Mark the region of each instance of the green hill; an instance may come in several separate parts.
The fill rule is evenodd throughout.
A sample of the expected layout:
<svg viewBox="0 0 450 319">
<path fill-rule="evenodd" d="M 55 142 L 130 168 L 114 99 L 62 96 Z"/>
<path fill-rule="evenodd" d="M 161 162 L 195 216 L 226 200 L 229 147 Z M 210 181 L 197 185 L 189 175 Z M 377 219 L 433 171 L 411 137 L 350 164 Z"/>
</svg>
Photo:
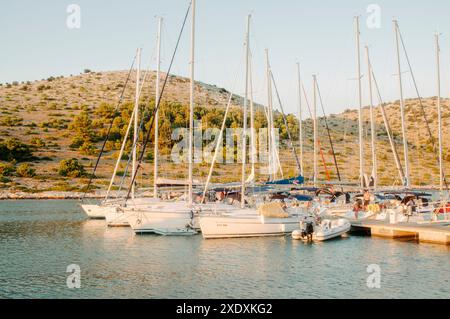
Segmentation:
<svg viewBox="0 0 450 319">
<path fill-rule="evenodd" d="M 99 166 L 95 187 L 103 189 L 109 180 L 133 105 L 134 95 L 134 73 L 124 95 L 124 101 L 118 114 L 113 113 L 127 75 L 126 71 L 108 72 L 87 72 L 80 75 L 67 77 L 55 77 L 33 82 L 4 84 L 0 85 L 0 189 L 11 191 L 19 190 L 30 192 L 49 190 L 65 190 L 76 191 L 82 189 L 86 184 L 111 119 L 115 118 L 110 141 L 106 144 L 106 153 Z M 171 178 L 185 178 L 187 165 L 174 163 L 169 159 L 172 146 L 171 134 L 174 128 L 188 126 L 189 79 L 170 75 L 163 101 L 160 124 L 161 176 Z M 411 168 L 413 183 L 417 185 L 438 184 L 438 169 L 419 105 L 417 100 L 406 100 L 406 112 Z M 342 176 L 345 181 L 356 181 L 358 176 L 357 111 L 349 110 L 341 114 L 331 115 L 328 119 Z M 197 83 L 195 117 L 202 120 L 203 127 L 220 127 L 229 93 L 225 89 L 202 83 Z M 380 112 L 376 109 L 379 174 L 381 184 L 388 186 L 399 182 Z M 214 182 L 240 181 L 238 164 L 219 164 L 214 174 Z M 403 158 L 400 132 L 399 101 L 385 105 L 399 147 L 400 157 Z M 149 79 L 143 89 L 140 104 L 146 115 L 154 105 L 155 73 L 149 73 Z M 307 178 L 312 174 L 312 129 L 311 120 L 304 122 L 305 134 L 305 148 L 304 161 Z M 331 179 L 337 179 L 327 136 L 322 124 L 320 135 L 323 156 Z M 450 119 L 450 102 L 446 98 L 443 102 L 444 112 L 444 135 L 446 171 L 450 173 L 450 155 L 448 142 Z M 295 161 L 284 140 L 280 158 L 285 176 L 293 176 L 296 172 Z M 226 127 L 242 127 L 242 98 L 235 97 Z M 152 183 L 152 154 L 153 145 L 148 147 L 143 172 L 139 176 L 139 182 L 146 186 Z M 424 99 L 427 117 L 436 136 L 437 119 L 436 98 Z M 365 130 L 366 140 L 366 173 L 371 171 L 370 146 L 370 131 L 368 123 Z M 201 180 L 205 180 L 210 164 L 203 163 L 195 165 L 194 175 Z M 257 105 L 255 128 L 265 127 L 266 123 L 262 107 Z M 283 140 L 288 137 L 281 116 L 277 112 L 275 121 Z M 288 118 L 294 140 L 298 140 L 298 124 L 292 114 Z M 67 167 L 74 163 L 65 162 L 65 171 L 60 161 L 76 158 L 80 166 L 67 171 Z M 321 179 L 327 179 L 322 159 L 319 164 Z M 365 122 L 370 118 L 367 107 L 364 111 Z M 126 164 L 124 159 L 119 170 L 122 175 Z M 132 146 L 128 143 L 127 150 Z"/>
</svg>

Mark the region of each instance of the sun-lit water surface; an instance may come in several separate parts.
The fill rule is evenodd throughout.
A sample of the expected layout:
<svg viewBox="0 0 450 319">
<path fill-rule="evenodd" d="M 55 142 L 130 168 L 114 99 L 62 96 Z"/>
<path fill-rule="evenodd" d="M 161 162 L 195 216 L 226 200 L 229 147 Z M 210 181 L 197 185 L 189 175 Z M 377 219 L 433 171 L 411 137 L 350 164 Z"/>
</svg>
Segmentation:
<svg viewBox="0 0 450 319">
<path fill-rule="evenodd" d="M 450 298 L 450 248 L 442 245 L 433 245 L 357 236 L 353 236 L 320 244 L 307 244 L 292 240 L 288 237 L 247 239 L 203 240 L 201 236 L 183 237 L 135 236 L 129 228 L 107 228 L 104 221 L 86 219 L 76 201 L 0 201 L 0 297 L 7 298 L 387 298 Z M 77 263 L 81 268 L 81 289 L 68 289 L 66 283 L 66 266 Z M 381 289 L 369 289 L 366 284 L 369 264 L 378 264 L 381 268 Z"/>
</svg>

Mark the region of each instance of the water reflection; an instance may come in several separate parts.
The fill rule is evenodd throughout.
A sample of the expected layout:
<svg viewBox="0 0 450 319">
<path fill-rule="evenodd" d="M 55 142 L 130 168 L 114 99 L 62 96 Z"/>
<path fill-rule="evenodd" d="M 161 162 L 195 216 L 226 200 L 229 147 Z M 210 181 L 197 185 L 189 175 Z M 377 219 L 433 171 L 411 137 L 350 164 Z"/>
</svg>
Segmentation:
<svg viewBox="0 0 450 319">
<path fill-rule="evenodd" d="M 203 240 L 201 236 L 183 237 L 136 236 L 127 228 L 106 228 L 104 221 L 86 219 L 75 201 L 18 201 L 0 203 L 0 297 L 53 298 L 234 298 L 364 298 L 400 297 L 413 298 L 431 297 L 450 298 L 448 267 L 450 263 L 449 247 L 438 245 L 419 244 L 358 236 L 353 236 L 325 243 L 308 244 L 301 241 L 293 241 L 288 237 L 217 240 Z M 82 288 L 73 290 L 66 288 L 66 266 L 74 263 L 80 265 L 82 273 Z M 367 274 L 366 269 L 369 264 L 379 264 L 382 271 L 381 290 L 372 290 L 366 287 Z"/>
</svg>

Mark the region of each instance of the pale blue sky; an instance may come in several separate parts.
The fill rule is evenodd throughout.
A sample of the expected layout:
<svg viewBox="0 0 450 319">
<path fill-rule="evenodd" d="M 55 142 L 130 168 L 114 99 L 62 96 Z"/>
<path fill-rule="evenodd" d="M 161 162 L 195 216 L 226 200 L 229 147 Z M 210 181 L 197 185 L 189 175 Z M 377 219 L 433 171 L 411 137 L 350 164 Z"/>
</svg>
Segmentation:
<svg viewBox="0 0 450 319">
<path fill-rule="evenodd" d="M 243 42 L 246 14 L 253 13 L 251 39 L 254 58 L 255 97 L 260 102 L 265 103 L 264 49 L 269 47 L 272 67 L 287 111 L 295 113 L 297 102 L 295 62 L 300 61 L 306 87 L 310 91 L 312 74 L 317 73 L 328 113 L 335 113 L 356 105 L 355 52 L 353 15 L 361 15 L 361 45 L 369 44 L 372 51 L 372 60 L 385 100 L 398 99 L 398 87 L 393 75 L 396 71 L 392 18 L 396 17 L 399 21 L 423 97 L 436 95 L 435 74 L 434 31 L 441 31 L 443 95 L 449 96 L 450 32 L 450 3 L 445 0 L 421 1 L 391 0 L 353 0 L 339 1 L 331 0 L 311 1 L 289 0 L 270 1 L 266 0 L 197 0 L 197 22 L 196 79 L 243 92 Z M 41 79 L 53 75 L 79 74 L 85 68 L 101 71 L 127 69 L 137 47 L 143 47 L 144 66 L 154 65 L 156 25 L 156 16 L 161 15 L 165 18 L 163 68 L 166 69 L 189 0 L 131 0 L 127 1 L 107 0 L 16 0 L 0 2 L 0 82 L 5 82 Z M 173 72 L 177 74 L 188 75 L 189 32 L 185 32 Z M 71 30 L 66 27 L 66 7 L 73 2 L 81 6 L 81 30 Z M 382 8 L 380 29 L 366 28 L 367 6 L 374 3 Z M 414 93 L 409 74 L 405 74 L 405 96 L 413 97 Z M 363 58 L 362 71 L 367 72 Z M 367 89 L 364 87 L 365 105 Z M 403 71 L 408 70 L 404 62 Z"/>
</svg>

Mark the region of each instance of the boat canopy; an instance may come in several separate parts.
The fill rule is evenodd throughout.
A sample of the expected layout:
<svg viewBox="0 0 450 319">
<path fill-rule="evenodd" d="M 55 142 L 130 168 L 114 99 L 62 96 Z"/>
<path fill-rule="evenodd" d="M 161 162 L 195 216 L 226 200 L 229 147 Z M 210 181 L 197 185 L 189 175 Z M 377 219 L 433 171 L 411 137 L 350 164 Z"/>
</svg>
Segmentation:
<svg viewBox="0 0 450 319">
<path fill-rule="evenodd" d="M 269 182 L 266 182 L 266 185 L 299 185 L 304 184 L 304 177 L 300 175 L 298 176 L 290 179 L 286 179 Z"/>
<path fill-rule="evenodd" d="M 288 218 L 289 214 L 284 211 L 280 202 L 274 202 L 270 203 L 267 203 L 260 206 L 259 205 L 258 211 L 260 215 L 265 217 L 272 218 Z"/>
</svg>

